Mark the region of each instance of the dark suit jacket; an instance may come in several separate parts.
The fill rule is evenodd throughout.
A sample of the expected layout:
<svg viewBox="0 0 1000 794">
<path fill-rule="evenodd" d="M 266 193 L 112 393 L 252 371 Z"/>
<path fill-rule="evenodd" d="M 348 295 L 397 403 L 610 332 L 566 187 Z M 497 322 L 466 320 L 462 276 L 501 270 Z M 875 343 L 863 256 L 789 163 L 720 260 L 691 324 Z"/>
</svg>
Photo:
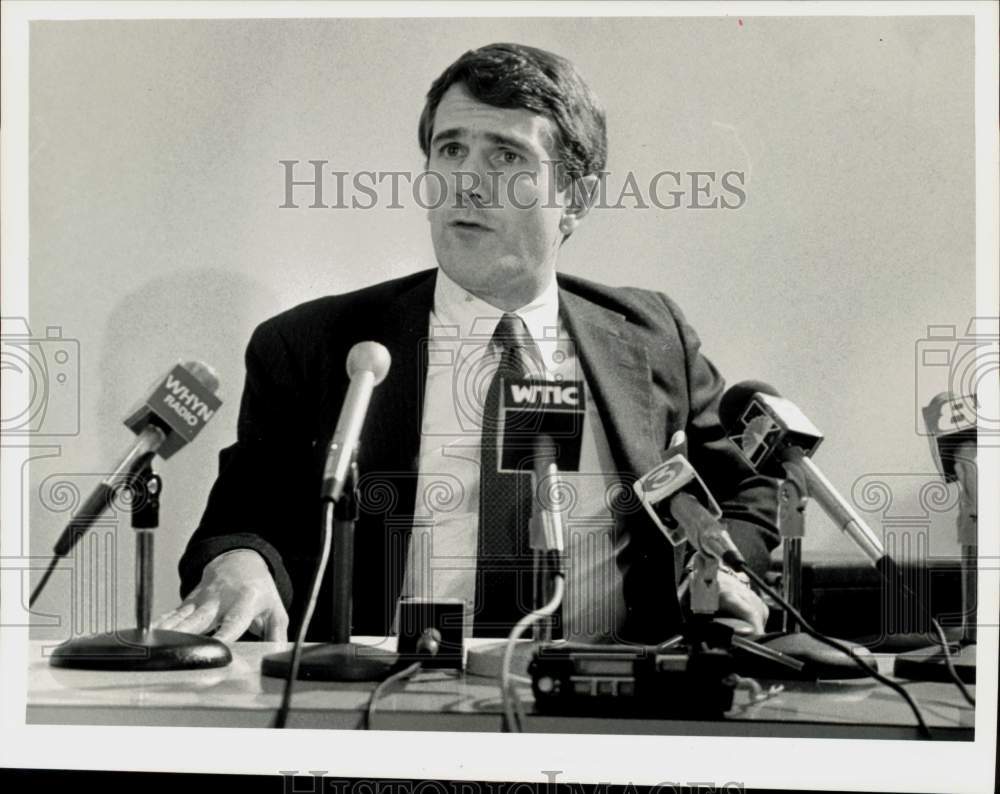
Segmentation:
<svg viewBox="0 0 1000 794">
<path fill-rule="evenodd" d="M 426 339 L 437 271 L 429 270 L 350 293 L 313 300 L 266 321 L 255 330 L 246 352 L 247 376 L 239 414 L 237 443 L 220 452 L 220 470 L 202 520 L 179 563 L 183 596 L 198 583 L 204 565 L 220 553 L 238 547 L 256 548 L 267 560 L 290 616 L 292 635 L 298 629 L 320 544 L 321 510 L 318 498 L 324 457 L 348 384 L 344 360 L 356 342 L 372 339 L 386 345 L 393 359 L 389 374 L 372 396 L 359 455 L 362 513 L 356 532 L 354 591 L 354 632 L 380 636 L 388 631 L 402 583 L 415 494 L 421 410 L 426 369 Z M 638 289 L 609 287 L 559 274 L 560 315 L 573 340 L 604 425 L 619 474 L 629 481 L 658 464 L 675 430 L 687 431 L 688 457 L 724 508 L 734 540 L 751 566 L 762 573 L 767 568 L 770 549 L 777 545 L 775 480 L 756 476 L 725 436 L 716 413 L 724 382 L 700 352 L 698 338 L 666 295 Z M 627 616 L 622 639 L 656 643 L 674 633 L 682 618 L 675 594 L 678 555 L 641 509 L 624 518 L 628 541 L 616 562 L 623 572 Z M 322 641 L 330 638 L 332 593 L 329 570 L 308 637 Z"/>
</svg>

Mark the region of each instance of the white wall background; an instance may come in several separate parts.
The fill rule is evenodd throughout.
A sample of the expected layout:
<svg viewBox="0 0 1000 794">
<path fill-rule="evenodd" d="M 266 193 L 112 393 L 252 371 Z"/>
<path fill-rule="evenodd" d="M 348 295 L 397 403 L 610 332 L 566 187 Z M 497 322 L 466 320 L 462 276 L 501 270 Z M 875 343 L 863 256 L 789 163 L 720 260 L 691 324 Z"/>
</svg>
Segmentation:
<svg viewBox="0 0 1000 794">
<path fill-rule="evenodd" d="M 44 22 L 32 24 L 30 44 L 30 322 L 36 336 L 52 325 L 80 343 L 78 436 L 45 438 L 26 480 L 32 554 L 44 557 L 73 508 L 60 481 L 87 491 L 132 440 L 120 421 L 160 374 L 179 358 L 203 358 L 219 371 L 225 405 L 198 441 L 159 468 L 166 483 L 158 540 L 155 610 L 164 611 L 177 601 L 176 561 L 197 522 L 214 476 L 216 452 L 234 439 L 245 343 L 257 322 L 298 302 L 408 273 L 434 264 L 424 213 L 409 200 L 403 210 L 308 209 L 308 191 L 298 192 L 300 209 L 278 209 L 284 198 L 282 159 L 325 159 L 336 170 L 418 170 L 422 163 L 415 132 L 424 94 L 440 71 L 465 50 L 495 41 L 517 41 L 553 50 L 572 59 L 607 106 L 613 185 L 630 169 L 646 181 L 661 170 L 747 171 L 747 202 L 740 210 L 605 210 L 594 213 L 563 251 L 560 268 L 601 282 L 663 289 L 680 302 L 727 380 L 765 379 L 797 402 L 828 435 L 816 459 L 845 494 L 862 478 L 885 480 L 894 495 L 890 511 L 865 513 L 880 533 L 907 525 L 939 555 L 956 551 L 953 514 L 929 512 L 918 492 L 933 470 L 926 439 L 915 431 L 916 407 L 950 384 L 917 365 L 915 354 L 930 325 L 955 325 L 961 337 L 975 309 L 972 19 L 961 18 L 825 18 L 565 19 Z M 81 545 L 81 555 L 54 577 L 38 609 L 53 616 L 52 637 L 100 628 L 111 619 L 101 601 L 117 605 L 117 624 L 132 625 L 132 541 L 127 516 L 118 513 Z M 860 556 L 815 508 L 810 509 L 806 552 Z M 75 411 L 53 401 L 52 422 Z"/>
</svg>

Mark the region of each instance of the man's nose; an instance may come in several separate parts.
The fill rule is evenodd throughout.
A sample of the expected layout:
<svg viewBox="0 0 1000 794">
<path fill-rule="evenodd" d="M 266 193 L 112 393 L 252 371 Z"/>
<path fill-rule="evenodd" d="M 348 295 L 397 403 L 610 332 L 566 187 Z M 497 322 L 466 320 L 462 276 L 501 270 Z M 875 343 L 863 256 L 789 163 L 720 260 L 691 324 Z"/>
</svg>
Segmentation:
<svg viewBox="0 0 1000 794">
<path fill-rule="evenodd" d="M 460 170 L 455 173 L 456 189 L 456 194 L 463 205 L 466 201 L 473 206 L 481 208 L 491 203 L 493 192 L 492 177 L 488 162 L 484 156 L 469 155 L 463 162 Z"/>
</svg>

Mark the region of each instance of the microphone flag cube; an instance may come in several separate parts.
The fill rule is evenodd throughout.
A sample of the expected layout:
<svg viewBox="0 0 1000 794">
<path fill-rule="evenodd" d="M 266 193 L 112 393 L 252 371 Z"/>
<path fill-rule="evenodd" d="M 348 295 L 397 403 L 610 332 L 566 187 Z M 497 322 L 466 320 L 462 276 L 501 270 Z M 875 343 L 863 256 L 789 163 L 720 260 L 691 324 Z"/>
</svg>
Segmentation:
<svg viewBox="0 0 1000 794">
<path fill-rule="evenodd" d="M 964 395 L 956 397 L 951 393 L 945 392 L 935 396 L 927 406 L 922 409 L 923 416 L 928 435 L 932 457 L 939 472 L 943 474 L 947 483 L 956 481 L 955 459 L 959 445 L 966 441 L 977 442 L 977 417 L 978 403 L 975 395 Z"/>
<path fill-rule="evenodd" d="M 195 438 L 221 405 L 221 400 L 213 391 L 180 362 L 168 373 L 164 379 L 156 384 L 151 394 L 125 420 L 125 425 L 138 434 L 155 418 L 157 424 L 165 429 L 169 429 L 164 442 L 158 449 L 158 454 L 165 460 L 176 451 Z"/>
<path fill-rule="evenodd" d="M 499 472 L 531 471 L 534 467 L 536 438 L 547 435 L 553 443 L 553 459 L 560 471 L 579 471 L 583 429 L 586 413 L 584 382 L 580 381 L 561 380 L 503 379 L 500 397 L 498 435 L 500 440 Z"/>
<path fill-rule="evenodd" d="M 761 474 L 779 477 L 785 477 L 778 451 L 787 446 L 797 446 L 809 457 L 813 454 L 823 440 L 823 435 L 794 403 L 781 397 L 758 392 L 754 394 L 739 418 L 730 438 L 741 450 L 752 466 Z"/>
<path fill-rule="evenodd" d="M 715 499 L 690 462 L 682 455 L 675 455 L 654 468 L 633 483 L 633 488 L 650 517 L 671 543 L 676 546 L 684 543 L 687 537 L 685 529 L 678 524 L 671 514 L 670 500 L 679 493 L 690 493 L 717 520 L 722 518 L 722 511 Z"/>
</svg>

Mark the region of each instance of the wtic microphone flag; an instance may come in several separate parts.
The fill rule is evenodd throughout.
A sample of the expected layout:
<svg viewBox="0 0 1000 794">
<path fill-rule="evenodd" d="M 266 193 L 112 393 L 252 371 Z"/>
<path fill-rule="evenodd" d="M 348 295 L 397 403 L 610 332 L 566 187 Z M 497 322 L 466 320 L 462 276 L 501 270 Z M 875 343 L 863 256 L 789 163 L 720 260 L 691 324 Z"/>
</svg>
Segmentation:
<svg viewBox="0 0 1000 794">
<path fill-rule="evenodd" d="M 539 435 L 547 435 L 554 444 L 554 461 L 560 471 L 579 471 L 582 437 L 586 412 L 584 383 L 580 381 L 515 379 L 503 381 L 500 398 L 498 433 L 501 445 L 498 463 L 500 472 L 532 471 L 536 454 L 535 442 Z"/>
<path fill-rule="evenodd" d="M 205 369 L 203 365 L 178 363 L 167 375 L 164 380 L 156 385 L 149 397 L 125 420 L 124 424 L 136 433 L 140 433 L 153 420 L 170 431 L 157 453 L 166 460 L 176 451 L 194 439 L 222 404 L 211 387 L 211 379 L 217 381 L 211 373 L 202 373 L 199 369 Z"/>
</svg>

